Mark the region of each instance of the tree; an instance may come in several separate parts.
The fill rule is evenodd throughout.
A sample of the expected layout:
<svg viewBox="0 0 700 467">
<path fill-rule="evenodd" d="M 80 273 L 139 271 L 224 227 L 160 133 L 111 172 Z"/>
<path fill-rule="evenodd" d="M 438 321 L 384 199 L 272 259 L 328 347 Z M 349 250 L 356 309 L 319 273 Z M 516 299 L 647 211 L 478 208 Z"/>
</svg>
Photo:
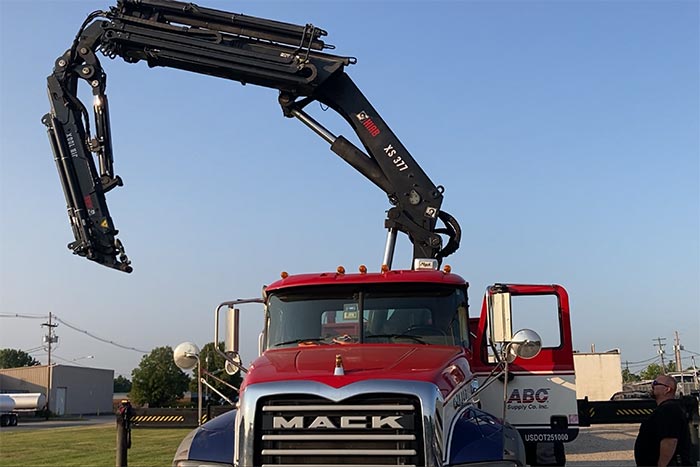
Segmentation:
<svg viewBox="0 0 700 467">
<path fill-rule="evenodd" d="M 127 378 L 121 375 L 119 375 L 114 381 L 113 392 L 118 393 L 127 393 L 131 390 L 132 386 L 132 381 Z"/>
<path fill-rule="evenodd" d="M 202 373 L 203 378 L 217 390 L 233 401 L 235 400 L 238 395 L 236 391 L 211 377 L 207 377 L 205 372 L 209 372 L 227 383 L 237 388 L 241 385 L 241 371 L 234 375 L 229 375 L 223 371 L 225 360 L 214 348 L 214 342 L 209 342 L 200 350 L 200 360 L 204 371 Z M 197 377 L 197 365 L 193 370 L 194 376 L 190 382 L 189 390 L 194 393 L 198 391 Z M 202 390 L 206 394 L 208 390 L 210 400 L 221 400 L 220 396 L 203 385 Z M 219 350 L 224 350 L 224 342 L 219 342 Z"/>
<path fill-rule="evenodd" d="M 637 382 L 641 381 L 641 377 L 638 375 L 634 373 L 630 372 L 630 370 L 626 368 L 622 370 L 622 377 L 623 383 L 626 383 Z"/>
<path fill-rule="evenodd" d="M 651 363 L 648 367 L 640 372 L 640 377 L 644 380 L 653 380 L 658 376 L 665 373 L 660 365 L 656 363 Z"/>
<path fill-rule="evenodd" d="M 132 385 L 130 393 L 131 398 L 136 404 L 143 405 L 148 404 L 149 407 L 159 407 L 170 406 L 178 399 L 182 398 L 187 389 L 190 378 L 176 366 L 173 357 L 173 349 L 169 346 L 155 348 L 150 354 L 143 357 L 138 367 L 132 371 Z"/>
<path fill-rule="evenodd" d="M 13 349 L 5 348 L 0 350 L 0 368 L 13 368 L 35 366 L 40 365 L 40 362 L 24 351 Z"/>
</svg>

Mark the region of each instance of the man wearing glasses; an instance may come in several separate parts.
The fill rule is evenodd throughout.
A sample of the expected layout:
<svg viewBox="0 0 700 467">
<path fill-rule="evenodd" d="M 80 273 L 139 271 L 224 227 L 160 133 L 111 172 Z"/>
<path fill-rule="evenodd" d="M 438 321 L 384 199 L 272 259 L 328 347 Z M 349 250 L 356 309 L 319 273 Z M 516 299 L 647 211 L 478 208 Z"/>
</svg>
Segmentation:
<svg viewBox="0 0 700 467">
<path fill-rule="evenodd" d="M 679 400 L 675 399 L 676 389 L 676 382 L 673 377 L 666 375 L 660 375 L 652 383 L 652 395 L 657 404 L 657 408 L 650 417 L 641 424 L 634 448 L 635 461 L 638 466 L 665 466 L 690 465 L 690 437 L 688 423 Z"/>
</svg>

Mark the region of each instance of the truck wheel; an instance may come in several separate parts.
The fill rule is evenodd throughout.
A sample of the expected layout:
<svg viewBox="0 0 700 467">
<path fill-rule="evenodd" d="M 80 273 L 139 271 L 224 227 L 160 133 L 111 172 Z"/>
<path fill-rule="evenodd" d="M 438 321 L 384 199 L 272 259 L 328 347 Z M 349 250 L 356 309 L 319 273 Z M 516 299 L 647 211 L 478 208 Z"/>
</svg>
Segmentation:
<svg viewBox="0 0 700 467">
<path fill-rule="evenodd" d="M 7 416 L 6 414 L 2 414 L 1 416 L 0 414 L 0 427 L 4 427 L 8 425 L 9 421 Z"/>
<path fill-rule="evenodd" d="M 526 443 L 527 464 L 533 466 L 562 466 L 566 465 L 566 459 L 564 443 L 560 441 L 553 442 L 532 442 Z"/>
<path fill-rule="evenodd" d="M 18 418 L 16 414 L 12 414 L 10 417 L 10 426 L 17 426 L 18 424 Z"/>
</svg>

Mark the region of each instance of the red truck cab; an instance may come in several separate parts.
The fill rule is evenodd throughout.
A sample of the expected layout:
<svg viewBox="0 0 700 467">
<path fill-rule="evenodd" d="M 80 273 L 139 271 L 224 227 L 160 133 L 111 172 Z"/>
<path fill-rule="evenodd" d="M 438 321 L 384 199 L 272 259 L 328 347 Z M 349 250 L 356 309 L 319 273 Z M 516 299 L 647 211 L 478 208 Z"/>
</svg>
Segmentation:
<svg viewBox="0 0 700 467">
<path fill-rule="evenodd" d="M 341 269 L 333 273 L 286 275 L 263 290 L 264 320 L 260 355 L 249 367 L 242 384 L 235 424 L 233 465 L 417 465 L 426 466 L 459 465 L 477 462 L 505 462 L 511 465 L 525 464 L 525 443 L 573 440 L 577 423 L 575 393 L 559 391 L 560 378 L 568 391 L 573 385 L 573 358 L 559 355 L 571 351 L 567 304 L 561 339 L 567 342 L 558 349 L 547 349 L 531 360 L 516 358 L 509 363 L 508 400 L 504 401 L 503 383 L 492 377 L 500 355 L 491 350 L 506 333 L 503 325 L 514 323 L 502 315 L 510 311 L 510 300 L 516 293 L 554 293 L 565 299 L 564 289 L 547 286 L 495 286 L 489 289 L 480 317 L 470 325 L 467 296 L 468 282 L 448 270 L 386 270 L 382 272 L 347 274 Z M 224 303 L 237 316 L 237 301 Z M 182 448 L 193 460 L 196 450 Z M 571 408 L 562 402 L 572 395 Z"/>
</svg>

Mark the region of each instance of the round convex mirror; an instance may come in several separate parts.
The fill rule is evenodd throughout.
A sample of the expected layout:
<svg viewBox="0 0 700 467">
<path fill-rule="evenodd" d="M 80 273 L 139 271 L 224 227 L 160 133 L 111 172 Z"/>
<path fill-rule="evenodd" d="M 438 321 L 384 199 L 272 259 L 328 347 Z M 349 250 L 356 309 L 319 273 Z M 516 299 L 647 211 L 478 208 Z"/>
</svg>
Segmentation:
<svg viewBox="0 0 700 467">
<path fill-rule="evenodd" d="M 180 369 L 189 370 L 196 366 L 200 350 L 197 345 L 191 342 L 183 342 L 176 347 L 173 352 L 173 357 L 176 364 Z"/>
<path fill-rule="evenodd" d="M 514 334 L 509 345 L 509 351 L 508 360 L 512 362 L 516 356 L 525 359 L 531 359 L 537 356 L 540 352 L 542 347 L 541 338 L 535 331 L 528 329 L 521 329 Z"/>
</svg>

